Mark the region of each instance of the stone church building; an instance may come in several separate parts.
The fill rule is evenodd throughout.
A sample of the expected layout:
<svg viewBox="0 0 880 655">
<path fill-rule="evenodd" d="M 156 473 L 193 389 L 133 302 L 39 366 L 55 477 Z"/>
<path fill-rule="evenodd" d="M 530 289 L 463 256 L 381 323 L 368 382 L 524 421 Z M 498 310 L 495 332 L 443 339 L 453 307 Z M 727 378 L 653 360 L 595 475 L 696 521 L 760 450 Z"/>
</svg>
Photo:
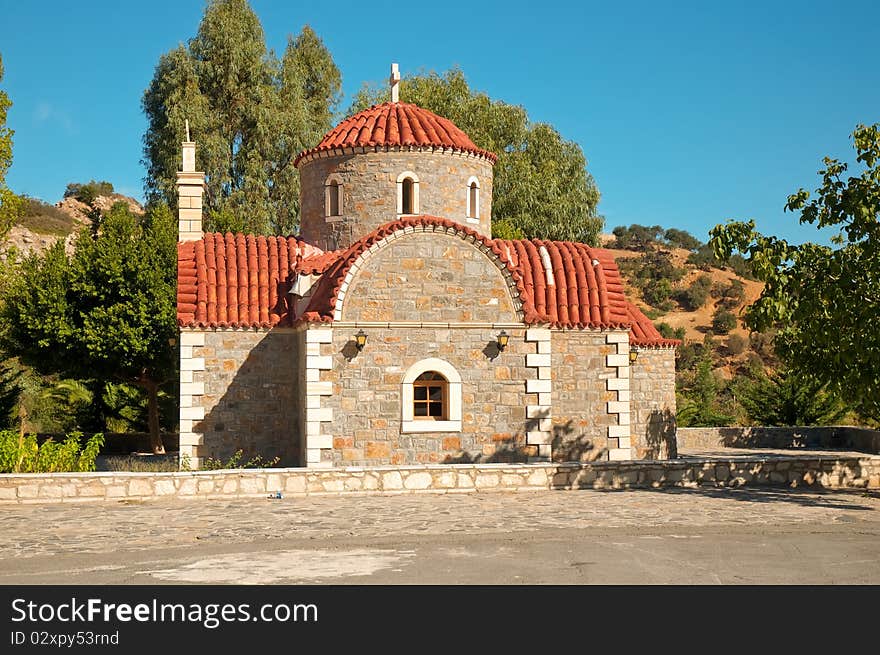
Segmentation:
<svg viewBox="0 0 880 655">
<path fill-rule="evenodd" d="M 237 449 L 291 466 L 326 467 L 445 463 L 660 458 L 674 456 L 675 341 L 663 339 L 649 319 L 626 298 L 617 265 L 609 251 L 573 242 L 491 239 L 493 154 L 479 148 L 449 120 L 397 99 L 398 75 L 394 66 L 391 102 L 372 107 L 343 121 L 294 161 L 301 175 L 301 233 L 285 238 L 202 232 L 203 173 L 196 171 L 194 142 L 183 143 L 183 170 L 179 172 L 178 317 L 180 328 L 180 452 L 196 469 L 205 457 L 229 458 Z"/>
</svg>

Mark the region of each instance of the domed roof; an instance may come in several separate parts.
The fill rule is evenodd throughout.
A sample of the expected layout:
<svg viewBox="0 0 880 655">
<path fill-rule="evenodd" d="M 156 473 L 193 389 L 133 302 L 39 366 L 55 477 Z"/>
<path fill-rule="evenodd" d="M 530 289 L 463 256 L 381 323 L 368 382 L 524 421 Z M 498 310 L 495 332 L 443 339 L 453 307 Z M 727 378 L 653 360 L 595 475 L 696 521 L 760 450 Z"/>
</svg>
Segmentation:
<svg viewBox="0 0 880 655">
<path fill-rule="evenodd" d="M 498 159 L 495 154 L 477 147 L 466 134 L 451 121 L 416 105 L 402 102 L 388 102 L 379 105 L 375 105 L 344 120 L 324 136 L 317 146 L 299 154 L 294 163 L 296 167 L 304 157 L 323 151 L 355 147 L 443 147 L 484 157 L 493 163 Z"/>
</svg>

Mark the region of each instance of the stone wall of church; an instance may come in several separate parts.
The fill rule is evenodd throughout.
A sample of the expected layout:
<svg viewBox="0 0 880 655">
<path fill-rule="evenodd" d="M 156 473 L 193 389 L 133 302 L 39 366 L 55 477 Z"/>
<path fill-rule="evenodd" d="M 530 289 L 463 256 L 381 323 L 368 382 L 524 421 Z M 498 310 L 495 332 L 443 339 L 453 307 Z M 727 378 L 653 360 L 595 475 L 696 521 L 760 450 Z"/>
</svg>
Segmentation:
<svg viewBox="0 0 880 655">
<path fill-rule="evenodd" d="M 513 321 L 517 319 L 507 279 L 495 263 L 487 255 L 459 236 L 432 232 L 416 232 L 399 236 L 365 261 L 351 282 L 344 296 L 341 319 L 347 321 L 485 322 Z"/>
<path fill-rule="evenodd" d="M 331 370 L 321 371 L 321 380 L 332 382 L 332 394 L 321 399 L 321 409 L 332 411 L 332 421 L 321 424 L 322 431 L 332 435 L 332 449 L 322 451 L 322 456 L 336 466 L 466 462 L 524 461 L 538 454 L 538 447 L 527 443 L 526 433 L 533 428 L 525 415 L 527 406 L 537 404 L 537 393 L 526 393 L 526 380 L 536 378 L 536 370 L 526 366 L 526 355 L 535 351 L 535 345 L 525 341 L 525 328 L 506 328 L 511 337 L 507 348 L 499 353 L 495 345 L 499 329 L 488 327 L 402 327 L 364 328 L 368 336 L 365 348 L 359 353 L 354 347 L 355 327 L 334 327 L 332 340 L 321 352 L 332 357 Z M 452 364 L 461 377 L 461 431 L 444 433 L 424 432 L 402 433 L 402 382 L 405 371 L 418 361 L 434 357 Z"/>
<path fill-rule="evenodd" d="M 239 449 L 243 450 L 242 464 L 258 454 L 265 462 L 279 456 L 279 465 L 294 466 L 301 462 L 300 421 L 304 393 L 300 378 L 304 357 L 303 330 L 283 329 L 268 330 L 220 330 L 204 332 L 204 346 L 192 346 L 192 357 L 204 370 L 192 372 L 192 381 L 204 395 L 192 396 L 192 430 L 201 442 L 195 446 L 197 457 L 201 460 L 207 457 L 226 460 Z"/>
<path fill-rule="evenodd" d="M 317 158 L 301 165 L 301 235 L 306 241 L 326 250 L 345 248 L 380 226 L 398 219 L 398 176 L 407 171 L 415 173 L 418 179 L 419 204 L 415 213 L 438 216 L 459 222 L 486 236 L 491 236 L 492 165 L 482 157 L 435 151 L 387 152 L 373 152 Z M 328 221 L 325 209 L 325 182 L 332 173 L 338 175 L 343 185 L 342 216 Z M 468 219 L 466 215 L 468 186 L 470 176 L 475 176 L 480 183 L 479 220 Z"/>
<path fill-rule="evenodd" d="M 632 414 L 632 442 L 635 457 L 639 459 L 664 459 L 677 457 L 675 415 L 676 411 L 675 380 L 675 348 L 659 348 L 657 349 L 638 349 L 637 361 L 630 366 Z"/>
<path fill-rule="evenodd" d="M 607 380 L 617 376 L 617 368 L 607 366 L 607 356 L 617 354 L 616 344 L 606 342 L 606 333 L 595 331 L 565 330 L 559 331 L 553 330 L 551 345 L 552 414 L 553 434 L 553 459 L 559 461 L 589 461 L 608 458 L 608 427 L 618 425 L 618 415 L 608 413 L 608 403 L 618 400 L 617 391 L 607 389 Z"/>
</svg>

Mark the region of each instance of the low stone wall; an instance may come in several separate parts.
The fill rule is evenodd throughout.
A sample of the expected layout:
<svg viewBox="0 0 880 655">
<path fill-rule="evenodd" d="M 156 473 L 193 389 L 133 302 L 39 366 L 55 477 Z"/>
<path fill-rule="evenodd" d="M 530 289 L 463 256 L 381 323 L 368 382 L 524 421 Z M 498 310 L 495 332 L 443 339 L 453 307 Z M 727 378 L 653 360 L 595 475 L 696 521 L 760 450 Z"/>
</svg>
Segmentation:
<svg viewBox="0 0 880 655">
<path fill-rule="evenodd" d="M 832 489 L 851 488 L 880 488 L 880 457 L 813 457 L 772 456 L 741 458 L 706 458 L 683 460 L 542 464 L 469 464 L 390 467 L 323 469 L 292 468 L 162 473 L 129 473 L 13 474 L 0 476 L 0 504 L 62 502 L 114 501 L 126 499 L 263 497 L 280 492 L 287 496 L 331 494 L 503 491 L 657 488 L 661 487 L 810 486 Z"/>
<path fill-rule="evenodd" d="M 710 449 L 722 447 L 755 448 L 802 448 L 825 449 L 846 449 L 866 453 L 880 454 L 880 430 L 850 426 L 813 426 L 811 427 L 720 427 L 698 428 L 678 428 L 676 432 L 677 448 L 682 449 Z"/>
</svg>

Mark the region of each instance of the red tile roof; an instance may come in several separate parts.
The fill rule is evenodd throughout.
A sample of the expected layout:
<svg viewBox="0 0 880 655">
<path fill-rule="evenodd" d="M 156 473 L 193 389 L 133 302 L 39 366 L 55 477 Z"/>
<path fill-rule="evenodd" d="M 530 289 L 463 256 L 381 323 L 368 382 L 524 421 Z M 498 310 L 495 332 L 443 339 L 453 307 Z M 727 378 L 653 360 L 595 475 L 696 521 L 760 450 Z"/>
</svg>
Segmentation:
<svg viewBox="0 0 880 655">
<path fill-rule="evenodd" d="M 333 253 L 326 253 L 294 237 L 270 237 L 236 234 L 206 233 L 200 241 L 178 243 L 178 324 L 189 327 L 270 327 L 289 321 L 287 299 L 293 270 L 319 275 L 326 265 L 336 257 Z"/>
<path fill-rule="evenodd" d="M 627 302 L 627 310 L 631 324 L 630 331 L 630 345 L 641 347 L 675 347 L 681 344 L 680 340 L 663 338 L 651 320 L 635 305 Z"/>
<path fill-rule="evenodd" d="M 457 151 L 482 156 L 494 163 L 497 158 L 495 154 L 477 147 L 465 133 L 450 121 L 414 104 L 389 102 L 379 105 L 375 105 L 344 120 L 324 136 L 317 146 L 299 154 L 293 163 L 296 167 L 304 157 L 323 151 L 354 147 L 397 147 L 402 146 L 451 148 Z"/>
<path fill-rule="evenodd" d="M 577 243 L 534 240 L 492 240 L 462 224 L 437 217 L 415 215 L 386 224 L 342 251 L 325 252 L 294 237 L 270 237 L 207 233 L 201 241 L 178 243 L 178 324 L 187 327 L 270 327 L 280 324 L 291 324 L 287 299 L 294 273 L 321 275 L 308 306 L 298 320 L 332 322 L 340 290 L 351 267 L 361 254 L 386 236 L 405 228 L 461 234 L 496 255 L 508 272 L 518 292 L 525 324 L 549 324 L 556 327 L 630 328 L 632 345 L 665 347 L 677 345 L 678 341 L 663 339 L 649 319 L 625 298 L 619 272 L 611 252 Z"/>
</svg>

